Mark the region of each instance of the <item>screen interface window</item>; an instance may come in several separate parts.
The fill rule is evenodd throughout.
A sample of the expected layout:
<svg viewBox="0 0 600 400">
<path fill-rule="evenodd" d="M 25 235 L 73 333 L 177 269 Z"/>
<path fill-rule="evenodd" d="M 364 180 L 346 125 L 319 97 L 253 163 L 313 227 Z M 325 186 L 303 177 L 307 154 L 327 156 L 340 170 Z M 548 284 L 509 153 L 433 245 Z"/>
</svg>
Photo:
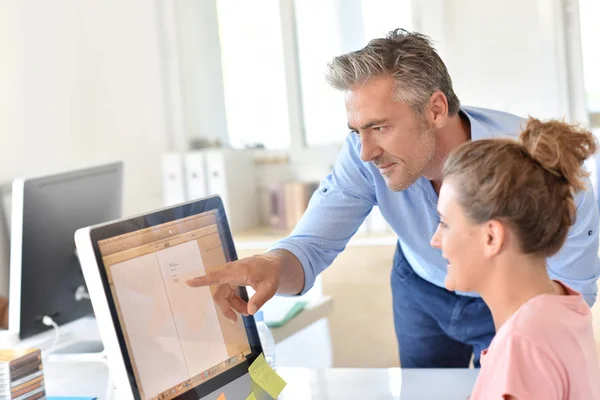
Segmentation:
<svg viewBox="0 0 600 400">
<path fill-rule="evenodd" d="M 244 361 L 251 352 L 242 317 L 234 324 L 219 312 L 212 298 L 216 287 L 191 288 L 186 285 L 186 280 L 216 270 L 228 261 L 219 232 L 216 210 L 99 241 L 99 247 L 139 391 L 142 399 L 171 399 L 189 390 Z"/>
</svg>

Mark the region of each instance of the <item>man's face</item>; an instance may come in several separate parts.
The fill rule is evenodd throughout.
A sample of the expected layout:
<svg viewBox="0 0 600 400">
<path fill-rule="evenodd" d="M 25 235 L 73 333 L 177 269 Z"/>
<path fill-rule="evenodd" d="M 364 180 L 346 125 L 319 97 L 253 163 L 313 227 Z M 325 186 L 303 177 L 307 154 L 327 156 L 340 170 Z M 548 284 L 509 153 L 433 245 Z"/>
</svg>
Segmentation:
<svg viewBox="0 0 600 400">
<path fill-rule="evenodd" d="M 417 118 L 411 108 L 407 104 L 393 100 L 394 82 L 390 77 L 373 78 L 363 85 L 350 89 L 346 95 L 346 106 L 349 129 L 358 133 L 362 144 L 361 159 L 366 162 L 373 162 L 384 178 L 389 189 L 396 191 L 405 190 L 423 175 L 427 176 L 427 170 L 435 154 L 435 130 L 424 118 Z"/>
</svg>

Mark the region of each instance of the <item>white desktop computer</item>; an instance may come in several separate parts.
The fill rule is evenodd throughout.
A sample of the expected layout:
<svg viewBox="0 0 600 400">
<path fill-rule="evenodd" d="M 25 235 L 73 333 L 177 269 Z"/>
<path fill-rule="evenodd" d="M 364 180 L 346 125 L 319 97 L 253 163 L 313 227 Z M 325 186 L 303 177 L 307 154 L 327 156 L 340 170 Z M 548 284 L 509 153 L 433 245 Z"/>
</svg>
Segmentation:
<svg viewBox="0 0 600 400">
<path fill-rule="evenodd" d="M 107 362 L 116 390 L 116 398 L 120 400 L 170 400 L 216 400 L 222 396 L 228 399 L 246 399 L 253 394 L 257 400 L 273 399 L 249 377 L 249 367 L 263 351 L 253 316 L 242 316 L 233 324 L 218 310 L 213 298 L 213 287 L 193 288 L 186 285 L 186 280 L 215 270 L 237 257 L 221 197 L 214 196 L 129 218 L 78 230 L 75 237 L 85 278 L 106 349 Z M 244 300 L 248 299 L 246 289 L 240 286 L 237 294 Z"/>
</svg>

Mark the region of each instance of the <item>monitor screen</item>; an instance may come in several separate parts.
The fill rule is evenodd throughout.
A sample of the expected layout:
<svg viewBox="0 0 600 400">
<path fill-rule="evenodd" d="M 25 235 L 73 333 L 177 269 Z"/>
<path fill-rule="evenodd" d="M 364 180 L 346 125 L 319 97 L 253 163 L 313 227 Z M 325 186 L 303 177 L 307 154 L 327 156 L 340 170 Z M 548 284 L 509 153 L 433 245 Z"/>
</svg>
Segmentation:
<svg viewBox="0 0 600 400">
<path fill-rule="evenodd" d="M 192 288 L 186 285 L 186 280 L 215 270 L 235 258 L 235 254 L 222 207 L 190 215 L 178 215 L 172 220 L 160 220 L 160 213 L 146 216 L 141 226 L 116 235 L 101 235 L 106 238 L 97 241 L 97 248 L 100 254 L 105 282 L 109 286 L 114 309 L 118 318 L 134 377 L 141 399 L 171 399 L 205 383 L 247 361 L 257 341 L 255 326 L 249 317 L 239 318 L 235 324 L 223 316 L 212 299 L 217 287 Z M 250 341 L 246 330 L 252 333 Z"/>
</svg>

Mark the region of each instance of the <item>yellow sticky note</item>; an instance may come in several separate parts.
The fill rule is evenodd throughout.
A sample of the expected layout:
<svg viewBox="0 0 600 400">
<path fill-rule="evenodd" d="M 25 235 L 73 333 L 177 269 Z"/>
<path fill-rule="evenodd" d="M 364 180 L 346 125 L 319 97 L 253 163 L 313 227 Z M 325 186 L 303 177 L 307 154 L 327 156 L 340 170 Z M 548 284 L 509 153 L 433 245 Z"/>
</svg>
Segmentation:
<svg viewBox="0 0 600 400">
<path fill-rule="evenodd" d="M 252 364 L 249 368 L 249 373 L 252 379 L 272 397 L 277 398 L 286 385 L 286 383 L 268 364 L 263 354 L 261 353 Z"/>
<path fill-rule="evenodd" d="M 253 391 L 247 398 L 246 400 L 257 400 L 255 395 Z"/>
<path fill-rule="evenodd" d="M 221 393 L 219 397 L 218 396 L 217 400 L 226 400 L 226 398 L 224 394 L 225 393 Z"/>
</svg>

